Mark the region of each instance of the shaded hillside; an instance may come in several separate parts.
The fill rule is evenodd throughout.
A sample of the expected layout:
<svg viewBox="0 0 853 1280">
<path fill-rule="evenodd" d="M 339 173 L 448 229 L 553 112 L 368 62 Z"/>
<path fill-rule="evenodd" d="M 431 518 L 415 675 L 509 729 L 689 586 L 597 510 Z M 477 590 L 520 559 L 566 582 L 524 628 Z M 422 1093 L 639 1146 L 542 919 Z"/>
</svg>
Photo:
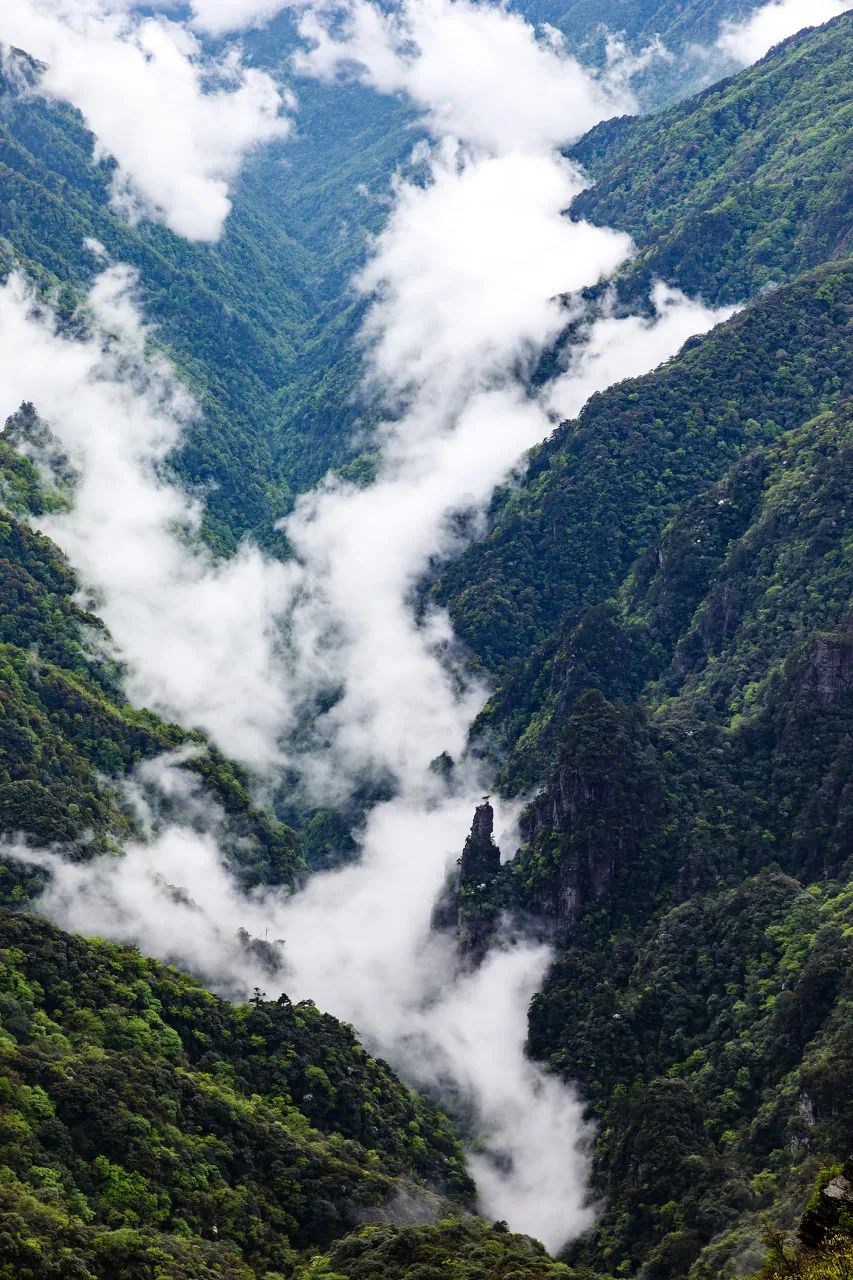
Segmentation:
<svg viewBox="0 0 853 1280">
<path fill-rule="evenodd" d="M 713 302 L 740 302 L 771 283 L 778 283 L 852 249 L 850 208 L 853 197 L 852 120 L 849 98 L 849 71 L 853 50 L 853 15 L 845 14 L 817 29 L 791 38 L 753 67 L 656 116 L 603 122 L 568 153 L 583 165 L 596 184 L 575 199 L 571 215 L 631 233 L 640 254 L 616 276 L 620 296 L 635 301 L 647 293 L 651 278 L 658 277 Z"/>
<path fill-rule="evenodd" d="M 0 441 L 0 476 L 6 508 L 0 522 L 0 839 L 23 837 L 37 846 L 58 845 L 85 856 L 116 849 L 115 841 L 139 833 L 139 820 L 123 789 L 137 764 L 182 748 L 193 750 L 183 767 L 198 782 L 209 801 L 223 808 L 228 832 L 226 844 L 244 883 L 292 883 L 302 873 L 302 856 L 294 833 L 252 803 L 250 778 L 195 733 L 190 733 L 126 702 L 121 690 L 121 672 L 110 655 L 109 638 L 97 615 L 83 610 L 78 601 L 79 585 L 68 563 L 53 542 L 29 528 L 27 512 L 39 512 L 47 499 L 32 464 L 14 449 L 16 435 L 33 429 L 33 416 L 25 410 L 9 423 Z M 7 902 L 23 895 L 32 878 L 0 858 L 0 899 Z"/>
<path fill-rule="evenodd" d="M 556 960 L 530 1012 L 530 1051 L 582 1089 L 597 1127 L 592 1191 L 603 1210 L 595 1229 L 569 1251 L 569 1263 L 646 1280 L 718 1280 L 760 1266 L 766 1224 L 793 1226 L 816 1173 L 849 1146 L 853 1074 L 850 885 L 853 868 L 853 425 L 850 341 L 853 267 L 839 255 L 849 236 L 849 208 L 839 195 L 837 166 L 843 134 L 829 91 L 849 56 L 850 21 L 790 43 L 719 93 L 762 108 L 726 135 L 713 91 L 656 122 L 620 123 L 593 133 L 581 148 L 640 138 L 614 157 L 601 145 L 601 185 L 583 197 L 585 214 L 615 190 L 643 253 L 620 282 L 627 297 L 646 291 L 650 271 L 721 300 L 760 286 L 765 257 L 782 283 L 653 373 L 610 388 L 532 453 L 521 483 L 496 496 L 488 532 L 433 587 L 469 648 L 471 665 L 487 669 L 496 688 L 472 735 L 508 793 L 535 794 L 522 818 L 522 849 L 496 873 L 460 879 L 460 941 L 489 938 L 503 913 L 555 942 Z M 718 202 L 744 213 L 752 237 L 705 236 L 699 222 Z M 823 121 L 808 150 L 787 146 L 782 120 L 808 117 L 815 101 Z M 751 180 L 755 162 L 767 164 L 761 182 Z M 831 260 L 792 280 L 801 265 Z M 620 223 L 612 206 L 601 221 Z"/>
<path fill-rule="evenodd" d="M 447 569 L 434 594 L 448 606 L 457 632 L 484 666 L 500 675 L 501 684 L 477 726 L 486 739 L 498 732 L 503 744 L 522 743 L 529 755 L 530 735 L 540 733 L 539 716 L 560 696 L 552 666 L 584 607 L 603 602 L 618 590 L 632 564 L 684 505 L 722 477 L 739 459 L 839 402 L 850 391 L 853 368 L 846 332 L 853 301 L 853 266 L 845 263 L 822 269 L 761 299 L 704 338 L 691 340 L 679 355 L 657 371 L 594 396 L 575 423 L 563 424 L 531 457 L 523 484 L 496 497 L 492 530 Z M 591 634 L 586 641 L 607 662 L 607 647 Z M 531 781 L 516 761 L 503 774 L 517 770 L 520 781 Z M 638 691 L 634 682 L 614 689 L 621 696 Z"/>
<path fill-rule="evenodd" d="M 18 1280 L 114 1280 L 121 1275 L 141 1280 L 258 1280 L 291 1273 L 301 1250 L 313 1250 L 367 1220 L 381 1221 L 400 1200 L 430 1216 L 448 1195 L 465 1205 L 472 1189 L 448 1124 L 359 1046 L 351 1030 L 307 1003 L 292 1005 L 287 998 L 235 1006 L 214 997 L 187 977 L 118 946 L 74 938 L 42 922 L 0 911 L 0 1048 L 3 1108 L 0 1123 L 0 1275 Z"/>
<path fill-rule="evenodd" d="M 305 88 L 299 119 L 300 139 L 271 144 L 250 158 L 235 191 L 234 208 L 218 245 L 192 244 L 147 220 L 131 227 L 109 206 L 110 163 L 92 164 L 93 139 L 75 109 L 41 100 L 25 89 L 38 70 L 21 57 L 0 75 L 0 265 L 6 271 L 18 263 L 43 286 L 82 291 L 102 264 L 83 244 L 94 237 L 114 259 L 137 268 L 146 316 L 157 325 L 156 335 L 185 376 L 204 408 L 204 422 L 191 429 L 175 464 L 184 480 L 209 488 L 206 531 L 226 551 L 247 529 L 270 541 L 274 521 L 289 509 L 293 496 L 349 456 L 350 397 L 358 376 L 358 358 L 349 348 L 360 310 L 348 291 L 348 279 L 361 258 L 365 236 L 384 215 L 384 203 L 359 184 L 381 185 L 412 145 L 403 108 L 360 87 Z M 284 70 L 294 42 L 289 25 L 266 35 L 266 60 Z"/>
<path fill-rule="evenodd" d="M 637 71 L 632 82 L 642 109 L 648 111 L 683 97 L 733 69 L 724 54 L 714 48 L 722 23 L 727 20 L 742 20 L 755 6 L 751 0 L 651 0 L 525 0 L 517 6 L 531 21 L 551 23 L 563 34 L 570 49 L 583 61 L 604 64 L 606 57 L 608 36 L 623 40 L 629 51 L 637 53 L 660 41 L 669 56 L 658 56 Z"/>
<path fill-rule="evenodd" d="M 853 1089 L 853 538 L 849 508 L 853 484 L 853 415 L 849 401 L 743 457 L 722 480 L 685 505 L 636 561 L 614 600 L 585 609 L 565 633 L 551 669 L 548 711 L 533 722 L 517 753 L 528 780 L 542 778 L 548 755 L 555 761 L 548 782 L 522 816 L 523 845 L 499 875 L 461 883 L 468 932 L 489 932 L 501 911 L 538 926 L 556 944 L 557 958 L 530 1012 L 530 1050 L 568 1080 L 579 1082 L 597 1123 L 593 1187 L 604 1208 L 595 1229 L 569 1255 L 601 1272 L 667 1279 L 713 1280 L 759 1263 L 765 1221 L 788 1226 L 818 1168 L 850 1144 Z"/>
<path fill-rule="evenodd" d="M 848 1147 L 853 1124 L 853 1007 L 850 885 L 830 884 L 803 889 L 796 879 L 767 871 L 735 888 L 703 894 L 661 915 L 643 932 L 620 929 L 607 941 L 592 914 L 562 952 L 531 1012 L 531 1046 L 560 1072 L 582 1082 L 599 1127 L 595 1151 L 594 1186 L 606 1206 L 593 1234 L 576 1245 L 572 1255 L 608 1272 L 704 1280 L 737 1274 L 760 1261 L 765 1223 L 792 1226 L 820 1166 Z"/>
</svg>

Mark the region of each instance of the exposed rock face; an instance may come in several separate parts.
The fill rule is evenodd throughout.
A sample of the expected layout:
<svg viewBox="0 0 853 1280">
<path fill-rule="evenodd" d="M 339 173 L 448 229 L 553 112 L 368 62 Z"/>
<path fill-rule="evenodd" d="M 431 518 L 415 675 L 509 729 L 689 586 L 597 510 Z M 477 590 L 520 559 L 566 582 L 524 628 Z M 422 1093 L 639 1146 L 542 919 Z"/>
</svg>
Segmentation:
<svg viewBox="0 0 853 1280">
<path fill-rule="evenodd" d="M 658 821 L 661 805 L 660 782 L 645 752 L 644 726 L 637 712 L 621 703 L 608 701 L 597 690 L 588 690 L 578 699 L 568 724 L 557 770 L 548 788 L 536 799 L 526 815 L 526 843 L 519 862 L 532 866 L 530 880 L 536 912 L 561 927 L 574 921 L 586 904 L 612 896 L 617 879 L 632 874 L 637 855 L 651 825 Z M 654 892 L 655 869 L 650 862 L 642 871 L 643 891 Z"/>
<path fill-rule="evenodd" d="M 853 628 L 835 633 L 817 637 L 812 647 L 804 682 L 804 690 L 815 695 L 820 702 L 829 706 L 838 704 L 853 684 Z"/>
<path fill-rule="evenodd" d="M 808 1248 L 819 1248 L 838 1225 L 842 1217 L 853 1215 L 853 1156 L 846 1161 L 841 1174 L 830 1180 L 817 1196 L 817 1203 L 810 1207 L 803 1216 L 798 1232 L 801 1242 Z"/>
<path fill-rule="evenodd" d="M 462 884 L 474 881 L 478 878 L 491 876 L 500 866 L 500 851 L 493 838 L 494 818 L 494 811 L 487 798 L 484 802 L 476 807 L 471 830 L 466 840 L 460 864 Z"/>
<path fill-rule="evenodd" d="M 473 823 L 456 870 L 450 874 L 433 911 L 432 924 L 433 929 L 455 929 L 461 953 L 470 961 L 478 963 L 482 960 L 494 931 L 500 911 L 499 900 L 499 883 L 501 868 L 501 853 L 493 838 L 494 812 L 486 797 L 483 803 L 476 807 Z"/>
</svg>

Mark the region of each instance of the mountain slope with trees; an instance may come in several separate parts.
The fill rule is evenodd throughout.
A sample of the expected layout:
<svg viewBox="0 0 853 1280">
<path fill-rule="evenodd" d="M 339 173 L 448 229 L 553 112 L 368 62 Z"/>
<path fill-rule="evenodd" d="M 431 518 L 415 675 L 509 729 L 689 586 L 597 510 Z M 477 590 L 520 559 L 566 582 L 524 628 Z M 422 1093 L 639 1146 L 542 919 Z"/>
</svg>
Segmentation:
<svg viewBox="0 0 853 1280">
<path fill-rule="evenodd" d="M 393 1219 L 395 1201 L 418 1204 L 425 1215 L 469 1204 L 472 1190 L 456 1140 L 443 1116 L 425 1104 L 358 1045 L 351 1030 L 308 1003 L 266 1002 L 259 993 L 249 1005 L 230 1005 L 174 970 L 110 943 L 82 941 L 34 919 L 0 910 L 0 1165 L 0 1275 L 18 1280 L 111 1280 L 132 1276 L 142 1280 L 252 1280 L 292 1273 L 298 1259 L 365 1221 Z"/>
<path fill-rule="evenodd" d="M 0 840 L 23 840 L 36 846 L 59 847 L 81 859 L 117 851 L 120 841 L 141 835 L 139 818 L 126 787 L 141 763 L 182 750 L 185 757 L 181 768 L 222 816 L 223 836 L 235 869 L 245 885 L 296 883 L 305 866 L 296 834 L 252 800 L 252 780 L 199 735 L 167 723 L 149 711 L 130 706 L 122 692 L 122 670 L 110 651 L 109 636 L 96 614 L 81 607 L 79 584 L 65 557 L 49 539 L 30 528 L 29 519 L 63 497 L 45 489 L 33 464 L 17 450 L 17 444 L 40 426 L 31 406 L 24 406 L 0 434 L 0 485 L 5 509 L 0 516 L 0 829 Z M 24 901 L 44 878 L 0 857 L 0 902 Z"/>
<path fill-rule="evenodd" d="M 4 1280 L 587 1280 L 594 1276 L 703 1280 L 740 1275 L 828 1277 L 849 1258 L 850 1221 L 842 1215 L 791 1252 L 777 1234 L 796 1226 L 817 1177 L 811 1215 L 851 1146 L 853 1089 L 853 607 L 850 206 L 841 181 L 850 141 L 843 92 L 853 26 L 848 16 L 787 42 L 756 67 L 659 117 L 602 125 L 571 152 L 597 180 L 574 213 L 632 231 L 640 252 L 619 277 L 617 307 L 645 299 L 653 273 L 709 300 L 754 301 L 658 370 L 605 391 L 531 454 L 526 474 L 496 497 L 486 532 L 432 587 L 493 693 L 473 738 L 504 794 L 529 796 L 516 857 L 460 874 L 463 938 L 482 954 L 501 920 L 553 943 L 556 958 L 530 1010 L 530 1053 L 581 1090 L 595 1127 L 593 1185 L 599 1220 L 559 1263 L 533 1242 L 471 1216 L 472 1189 L 450 1122 L 359 1047 L 351 1031 L 306 1002 L 225 1003 L 191 979 L 122 947 L 71 937 L 26 913 L 38 877 L 0 865 L 0 1277 Z M 196 248 L 147 223 L 128 228 L 108 210 L 109 166 L 90 164 L 91 140 L 74 111 L 24 98 L 6 66 L 0 127 L 0 249 L 5 270 L 20 262 L 44 287 L 76 301 L 97 267 L 79 249 L 85 235 L 137 267 L 157 335 L 203 403 L 206 422 L 175 462 L 184 480 L 213 484 L 205 533 L 222 552 L 270 523 L 330 463 L 344 462 L 357 309 L 340 292 L 378 211 L 354 190 L 384 173 L 413 141 L 404 110 L 351 86 L 339 90 L 340 134 L 329 134 L 329 103 L 305 88 L 306 138 L 293 144 L 291 187 L 275 147 L 249 165 L 222 245 Z M 196 736 L 126 704 L 102 627 L 58 550 L 28 524 L 51 500 L 14 444 L 39 424 L 26 406 L 0 438 L 2 611 L 0 619 L 0 834 L 91 856 L 138 834 L 124 788 L 138 766 L 180 746 L 203 794 L 225 811 L 225 845 L 245 886 L 294 883 L 305 873 L 297 837 L 252 799 L 249 779 Z M 721 5 L 614 5 L 638 40 L 666 21 L 673 32 L 716 31 Z M 289 17 L 245 39 L 259 62 L 276 65 L 293 34 Z M 595 11 L 581 0 L 564 10 L 586 40 Z M 777 1242 L 764 1260 L 766 1224 Z"/>
<path fill-rule="evenodd" d="M 386 178 L 414 145 L 406 114 L 397 103 L 354 85 L 303 89 L 298 139 L 272 143 L 250 158 L 235 190 L 233 210 L 219 244 L 193 244 L 146 219 L 132 226 L 110 208 L 111 161 L 92 162 L 94 140 L 78 112 L 65 104 L 34 97 L 39 67 L 20 52 L 0 67 L 0 272 L 20 268 L 44 290 L 59 292 L 69 306 L 80 297 L 103 263 L 85 244 L 96 240 L 112 259 L 135 267 L 145 314 L 156 326 L 154 339 L 170 356 L 200 402 L 204 420 L 191 427 L 174 463 L 181 480 L 206 491 L 206 537 L 226 552 L 249 530 L 268 544 L 276 542 L 273 523 L 290 509 L 294 496 L 351 456 L 350 434 L 356 410 L 350 402 L 360 374 L 359 356 L 351 349 L 362 308 L 349 291 L 349 279 L 362 260 L 365 238 L 382 221 Z M 295 39 L 288 27 L 267 34 L 267 56 L 285 72 Z"/>
<path fill-rule="evenodd" d="M 739 303 L 766 288 L 852 250 L 850 212 L 853 184 L 850 145 L 853 122 L 849 99 L 849 69 L 853 51 L 853 15 L 844 14 L 820 27 L 789 38 L 753 67 L 658 115 L 605 121 L 567 153 L 584 166 L 595 184 L 574 199 L 572 215 L 631 233 L 640 252 L 615 278 L 620 297 L 634 302 L 645 296 L 654 277 L 715 302 Z"/>
</svg>

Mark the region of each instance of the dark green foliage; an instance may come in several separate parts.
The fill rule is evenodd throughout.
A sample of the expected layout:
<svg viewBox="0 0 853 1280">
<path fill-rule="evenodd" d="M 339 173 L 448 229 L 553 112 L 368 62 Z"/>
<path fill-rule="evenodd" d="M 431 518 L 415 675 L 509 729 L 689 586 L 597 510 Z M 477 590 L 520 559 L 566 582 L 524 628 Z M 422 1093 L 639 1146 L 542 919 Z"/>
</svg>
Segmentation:
<svg viewBox="0 0 853 1280">
<path fill-rule="evenodd" d="M 575 700 L 560 743 L 558 771 L 551 784 L 528 809 L 524 821 L 525 847 L 509 870 L 514 891 L 526 908 L 533 906 L 542 917 L 563 921 L 572 919 L 585 904 L 605 899 L 610 909 L 647 912 L 653 907 L 660 888 L 661 871 L 654 838 L 662 825 L 664 809 L 663 772 L 653 734 L 648 730 L 642 708 L 609 702 L 598 689 L 587 689 Z"/>
<path fill-rule="evenodd" d="M 851 18 L 790 41 L 753 69 L 655 120 L 621 120 L 599 127 L 573 150 L 598 181 L 573 212 L 632 231 L 640 251 L 618 280 L 621 299 L 636 305 L 654 273 L 710 300 L 742 301 L 770 282 L 780 285 L 660 370 L 610 389 L 533 453 L 521 485 L 495 499 L 490 531 L 435 585 L 472 657 L 498 684 L 477 729 L 508 791 L 533 793 L 519 855 L 503 867 L 483 823 L 453 896 L 454 922 L 476 958 L 502 912 L 513 911 L 556 940 L 557 958 L 530 1012 L 530 1049 L 564 1079 L 578 1081 L 596 1123 L 594 1186 L 601 1218 L 563 1265 L 497 1224 L 444 1216 L 472 1191 L 448 1124 L 357 1045 L 351 1032 L 307 1003 L 225 1004 L 176 972 L 109 944 L 80 942 L 29 918 L 2 914 L 0 1272 L 1 1280 L 446 1280 L 570 1280 L 597 1271 L 652 1280 L 718 1280 L 760 1265 L 765 1222 L 792 1223 L 819 1168 L 847 1150 L 852 1121 L 853 596 L 850 319 L 847 80 Z M 245 172 L 225 239 L 216 247 L 188 246 L 157 226 L 125 227 L 107 208 L 108 167 L 90 164 L 91 139 L 72 110 L 7 98 L 2 122 L 0 258 L 7 269 L 16 259 L 68 309 L 93 273 L 79 246 L 88 234 L 137 267 L 156 333 L 202 401 L 206 416 L 175 463 L 183 478 L 213 485 L 206 536 L 225 550 L 246 530 L 262 531 L 331 463 L 369 479 L 370 458 L 350 459 L 343 437 L 358 363 L 349 345 L 360 311 L 343 287 L 381 210 L 356 189 L 384 177 L 411 141 L 404 109 L 359 90 L 302 86 L 301 140 L 259 153 Z M 0 523 L 3 606 L 0 633 L 0 831 L 100 852 L 134 831 L 120 783 L 137 762 L 184 744 L 200 750 L 187 764 L 229 815 L 227 839 L 247 884 L 293 881 L 302 869 L 294 835 L 251 804 L 250 780 L 193 736 L 124 704 L 114 662 L 89 652 L 104 631 L 79 600 L 68 564 L 22 517 L 64 494 L 45 495 L 30 467 L 0 441 L 6 514 Z M 577 44 L 601 16 L 640 39 L 660 28 L 682 44 L 747 6 L 719 0 L 600 5 L 574 0 L 560 17 Z M 849 1252 L 774 1252 L 761 1276 L 841 1277 Z M 305 838 L 312 866 L 334 863 L 357 815 L 316 812 Z M 294 39 L 290 15 L 245 38 L 254 61 L 279 69 Z M 7 899 L 31 887 L 1 867 Z"/>
<path fill-rule="evenodd" d="M 205 417 L 191 428 L 174 464 L 182 479 L 207 491 L 205 536 L 226 552 L 249 530 L 271 545 L 281 542 L 272 524 L 289 509 L 295 494 L 351 455 L 349 437 L 358 409 L 350 402 L 360 376 L 360 359 L 351 346 L 362 309 L 349 292 L 349 278 L 361 261 L 366 234 L 377 227 L 386 206 L 379 200 L 390 173 L 414 143 L 406 112 L 397 103 L 356 86 L 328 87 L 300 84 L 299 139 L 267 145 L 250 158 L 234 194 L 234 208 L 221 241 L 214 245 L 193 244 L 146 220 L 132 228 L 109 208 L 110 164 L 92 165 L 92 137 L 73 108 L 18 95 L 13 75 L 0 80 L 0 266 L 4 273 L 18 264 L 44 288 L 61 288 L 66 303 L 86 287 L 100 265 L 82 242 L 93 237 L 118 261 L 137 268 L 146 318 L 155 323 L 154 339 L 174 360 L 202 405 Z M 289 77 L 287 62 L 296 42 L 291 18 L 285 15 L 268 30 L 248 38 L 254 59 Z M 359 195 L 361 183 L 376 186 L 381 178 L 382 191 Z M 24 63 L 24 75 L 36 75 L 31 65 Z"/>
<path fill-rule="evenodd" d="M 853 267 L 846 264 L 819 270 L 757 302 L 700 341 L 693 341 L 664 368 L 592 398 L 576 423 L 563 425 L 531 458 L 523 486 L 498 498 L 491 533 L 447 569 L 434 594 L 448 606 L 458 632 L 488 669 L 501 671 L 502 685 L 476 726 L 487 742 L 499 732 L 502 741 L 518 745 L 521 755 L 504 773 L 529 785 L 542 761 L 530 761 L 531 737 L 539 733 L 538 710 L 560 700 L 560 678 L 579 686 L 573 671 L 581 662 L 585 678 L 597 663 L 614 665 L 607 690 L 617 696 L 636 692 L 638 675 L 645 679 L 646 641 L 634 627 L 616 648 L 636 650 L 637 666 L 620 674 L 611 644 L 587 644 L 576 629 L 582 609 L 613 597 L 631 567 L 685 503 L 707 490 L 743 456 L 813 417 L 820 408 L 834 404 L 851 386 L 850 345 L 844 337 L 853 299 Z M 681 584 L 673 584 L 682 610 L 688 609 Z M 706 571 L 699 565 L 680 570 L 685 576 Z M 602 614 L 593 631 L 610 625 Z M 720 526 L 720 538 L 729 528 L 728 517 Z"/>
<path fill-rule="evenodd" d="M 639 937 L 601 934 L 592 915 L 553 969 L 530 1015 L 532 1049 L 569 1078 L 580 1080 L 599 1121 L 594 1183 L 608 1205 L 592 1237 L 577 1246 L 577 1255 L 606 1270 L 642 1270 L 643 1276 L 683 1276 L 709 1242 L 707 1267 L 700 1257 L 691 1276 L 729 1275 L 729 1260 L 744 1247 L 755 1248 L 760 1236 L 760 1211 L 783 1211 L 786 1195 L 800 1196 L 818 1161 L 846 1144 L 853 1124 L 851 890 L 830 885 L 803 890 L 799 883 L 778 873 L 765 873 L 730 890 L 697 898 L 665 913 Z"/>
<path fill-rule="evenodd" d="M 853 1042 L 851 1038 L 851 853 L 853 849 L 853 564 L 849 502 L 853 487 L 853 416 L 848 401 L 745 456 L 715 485 L 688 502 L 637 559 L 615 603 L 596 610 L 593 635 L 642 634 L 622 663 L 572 664 L 570 641 L 552 670 L 571 675 L 577 665 L 595 689 L 555 688 L 526 735 L 557 760 L 550 783 L 527 813 L 526 845 L 504 870 L 503 901 L 534 911 L 559 933 L 571 926 L 531 1015 L 531 1049 L 569 1079 L 580 1081 L 599 1121 L 594 1184 L 607 1207 L 598 1226 L 575 1255 L 599 1269 L 661 1279 L 709 1280 L 759 1262 L 763 1213 L 784 1224 L 820 1160 L 845 1147 L 852 1123 Z M 634 703 L 618 701 L 634 661 L 645 685 Z"/>
<path fill-rule="evenodd" d="M 473 1219 L 450 1218 L 436 1224 L 400 1228 L 372 1226 L 333 1245 L 327 1253 L 314 1258 L 310 1265 L 297 1271 L 298 1280 L 474 1280 L 585 1280 L 586 1270 L 577 1271 L 551 1259 L 537 1243 L 529 1238 L 509 1233 L 503 1224 L 490 1225 Z"/>
<path fill-rule="evenodd" d="M 8 512 L 0 515 L 0 837 L 24 837 L 36 844 L 72 847 L 81 858 L 115 848 L 115 841 L 134 832 L 134 819 L 121 794 L 121 785 L 138 763 L 182 748 L 190 749 L 185 765 L 225 813 L 225 845 L 244 884 L 292 884 L 303 872 L 302 855 L 294 833 L 253 802 L 250 778 L 197 735 L 128 705 L 120 689 L 120 671 L 108 654 L 108 637 L 100 620 L 77 603 L 78 581 L 56 545 Z M 0 473 L 10 506 L 40 508 L 48 498 L 31 464 L 0 438 Z M 35 881 L 11 863 L 0 862 L 0 898 L 6 902 L 26 897 Z"/>
<path fill-rule="evenodd" d="M 647 293 L 650 280 L 656 276 L 711 301 L 741 302 L 769 283 L 779 283 L 849 250 L 851 197 L 849 67 L 853 49 L 853 18 L 844 14 L 820 29 L 792 38 L 750 69 L 657 116 L 605 122 L 590 132 L 571 152 L 596 181 L 594 186 L 574 200 L 572 215 L 631 232 L 641 252 L 616 279 L 621 296 L 634 302 Z"/>
<path fill-rule="evenodd" d="M 435 1191 L 466 1200 L 472 1191 L 449 1126 L 358 1045 L 351 1030 L 307 1003 L 292 1005 L 286 997 L 236 1007 L 214 997 L 187 977 L 118 946 L 73 938 L 40 921 L 0 911 L 0 1052 L 4 1060 L 0 1130 L 0 1276 L 22 1280 L 60 1276 L 103 1279 L 211 1276 L 254 1280 L 270 1271 L 291 1274 L 298 1249 L 322 1246 L 404 1194 L 425 1213 L 439 1204 Z"/>
</svg>

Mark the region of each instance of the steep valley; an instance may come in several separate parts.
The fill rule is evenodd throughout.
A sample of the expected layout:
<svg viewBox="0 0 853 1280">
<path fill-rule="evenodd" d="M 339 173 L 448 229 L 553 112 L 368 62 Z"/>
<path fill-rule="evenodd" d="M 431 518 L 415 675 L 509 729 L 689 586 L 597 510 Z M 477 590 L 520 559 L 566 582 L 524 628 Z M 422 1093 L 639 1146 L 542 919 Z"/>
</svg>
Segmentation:
<svg viewBox="0 0 853 1280">
<path fill-rule="evenodd" d="M 262 12 L 240 32 L 240 50 L 200 3 L 128 20 L 179 23 L 198 60 L 238 58 L 296 89 L 295 134 L 253 148 L 233 186 L 233 208 L 219 241 L 198 242 L 116 205 L 112 162 L 75 106 L 39 91 L 39 60 L 4 45 L 0 69 L 0 388 L 7 420 L 0 441 L 0 1279 L 11 1280 L 773 1280 L 844 1280 L 853 1262 L 853 884 L 853 297 L 849 99 L 853 14 L 798 31 L 744 70 L 719 60 L 714 42 L 751 4 L 525 4 L 523 18 L 560 29 L 539 39 L 514 11 L 455 0 L 397 8 Z M 188 667 L 216 714 L 168 698 L 156 680 L 181 623 L 157 615 L 186 599 Z M 659 34 L 675 61 L 636 67 L 636 93 L 602 75 L 601 13 L 635 52 Z M 19 403 L 20 317 L 57 362 Z M 134 608 L 167 544 L 169 591 L 135 614 L 111 585 L 125 576 Z M 62 412 L 76 385 L 107 464 L 75 443 L 88 424 Z M 118 640 L 150 625 L 137 650 Z"/>
</svg>

